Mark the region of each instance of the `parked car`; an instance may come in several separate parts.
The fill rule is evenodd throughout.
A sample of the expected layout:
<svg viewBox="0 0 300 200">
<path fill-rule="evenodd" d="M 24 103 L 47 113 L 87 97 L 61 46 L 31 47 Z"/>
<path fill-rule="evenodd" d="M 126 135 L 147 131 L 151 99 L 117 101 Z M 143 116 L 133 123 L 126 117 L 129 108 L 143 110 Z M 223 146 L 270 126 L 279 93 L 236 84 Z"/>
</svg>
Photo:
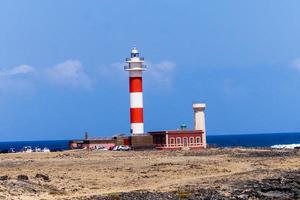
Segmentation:
<svg viewBox="0 0 300 200">
<path fill-rule="evenodd" d="M 110 146 L 108 150 L 113 150 L 115 147 L 116 146 Z"/>
<path fill-rule="evenodd" d="M 119 148 L 120 151 L 129 151 L 131 148 L 129 146 L 125 145 L 121 145 Z"/>
<path fill-rule="evenodd" d="M 114 151 L 118 151 L 118 146 L 114 146 L 114 148 L 113 146 L 111 150 Z"/>
<path fill-rule="evenodd" d="M 39 147 L 35 147 L 34 153 L 35 152 L 42 152 L 42 149 Z"/>
<path fill-rule="evenodd" d="M 28 153 L 32 153 L 33 152 L 31 146 L 26 146 L 22 148 L 21 152 Z"/>
<path fill-rule="evenodd" d="M 44 147 L 42 151 L 42 152 L 46 153 L 50 152 L 50 149 L 46 147 Z"/>
<path fill-rule="evenodd" d="M 96 150 L 105 150 L 103 151 L 108 150 L 108 149 L 103 146 L 98 146 L 97 145 Z"/>
<path fill-rule="evenodd" d="M 125 145 L 120 145 L 118 146 L 114 146 L 112 150 L 115 151 L 129 151 L 131 148 L 129 146 Z"/>
<path fill-rule="evenodd" d="M 16 152 L 15 148 L 10 148 L 8 151 L 8 153 L 16 153 Z"/>
</svg>

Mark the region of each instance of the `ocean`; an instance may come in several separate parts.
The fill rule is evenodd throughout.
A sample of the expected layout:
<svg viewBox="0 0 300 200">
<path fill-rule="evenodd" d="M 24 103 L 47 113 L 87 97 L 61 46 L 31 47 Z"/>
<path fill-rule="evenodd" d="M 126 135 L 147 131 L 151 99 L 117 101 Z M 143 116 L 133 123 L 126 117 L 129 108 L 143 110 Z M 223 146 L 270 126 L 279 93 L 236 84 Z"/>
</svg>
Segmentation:
<svg viewBox="0 0 300 200">
<path fill-rule="evenodd" d="M 212 146 L 219 147 L 270 147 L 276 145 L 290 146 L 295 144 L 300 146 L 300 133 L 270 133 L 266 134 L 254 134 L 232 135 L 207 135 L 207 143 Z M 33 148 L 38 147 L 42 148 L 47 147 L 51 150 L 65 150 L 69 149 L 68 144 L 68 140 L 53 140 L 49 141 L 18 141 L 4 142 L 0 142 L 0 151 L 4 151 L 14 147 L 18 151 L 22 149 L 22 147 L 26 146 L 30 146 Z"/>
<path fill-rule="evenodd" d="M 207 138 L 207 143 L 213 146 L 222 147 L 270 147 L 276 145 L 289 145 L 296 144 L 300 146 L 300 133 L 265 133 L 261 134 L 257 134 L 225 135 L 214 135 L 216 136 L 208 135 Z"/>
</svg>

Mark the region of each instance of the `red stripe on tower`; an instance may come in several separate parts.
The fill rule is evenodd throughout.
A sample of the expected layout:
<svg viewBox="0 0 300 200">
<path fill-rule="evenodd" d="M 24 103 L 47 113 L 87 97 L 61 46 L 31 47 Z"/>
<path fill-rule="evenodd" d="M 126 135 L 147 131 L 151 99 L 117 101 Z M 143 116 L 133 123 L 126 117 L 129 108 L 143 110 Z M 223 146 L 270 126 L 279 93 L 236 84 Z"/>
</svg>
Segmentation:
<svg viewBox="0 0 300 200">
<path fill-rule="evenodd" d="M 127 64 L 128 62 L 128 66 L 125 66 L 124 69 L 129 72 L 129 80 L 130 102 L 130 123 L 131 131 L 132 135 L 144 134 L 144 130 L 143 103 L 143 98 L 142 77 L 142 72 L 147 68 L 143 65 L 144 61 L 143 57 L 139 57 L 139 53 L 137 49 L 133 48 L 131 51 L 131 57 L 126 59 Z"/>
<path fill-rule="evenodd" d="M 131 123 L 143 123 L 143 108 L 130 108 L 130 113 Z"/>
<path fill-rule="evenodd" d="M 129 80 L 130 88 L 130 92 L 142 92 L 142 77 L 130 77 Z"/>
</svg>

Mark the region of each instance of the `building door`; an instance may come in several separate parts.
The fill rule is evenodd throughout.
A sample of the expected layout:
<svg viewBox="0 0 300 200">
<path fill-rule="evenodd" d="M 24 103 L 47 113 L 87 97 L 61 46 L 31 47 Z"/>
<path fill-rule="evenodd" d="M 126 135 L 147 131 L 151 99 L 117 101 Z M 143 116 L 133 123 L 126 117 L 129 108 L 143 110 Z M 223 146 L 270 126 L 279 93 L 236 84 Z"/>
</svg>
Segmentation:
<svg viewBox="0 0 300 200">
<path fill-rule="evenodd" d="M 188 138 L 184 137 L 183 140 L 183 142 L 184 146 L 188 146 Z"/>
</svg>

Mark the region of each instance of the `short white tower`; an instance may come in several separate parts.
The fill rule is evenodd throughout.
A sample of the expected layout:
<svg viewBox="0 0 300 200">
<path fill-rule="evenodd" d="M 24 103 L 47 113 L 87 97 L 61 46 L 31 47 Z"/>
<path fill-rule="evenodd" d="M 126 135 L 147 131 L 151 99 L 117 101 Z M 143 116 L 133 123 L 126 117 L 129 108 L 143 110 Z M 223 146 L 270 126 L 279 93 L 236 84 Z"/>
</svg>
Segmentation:
<svg viewBox="0 0 300 200">
<path fill-rule="evenodd" d="M 205 149 L 207 145 L 206 142 L 206 136 L 205 119 L 205 115 L 204 111 L 206 107 L 206 104 L 202 103 L 193 103 L 194 117 L 194 129 L 197 130 L 202 130 L 204 132 L 203 135 L 202 142 Z"/>
</svg>

